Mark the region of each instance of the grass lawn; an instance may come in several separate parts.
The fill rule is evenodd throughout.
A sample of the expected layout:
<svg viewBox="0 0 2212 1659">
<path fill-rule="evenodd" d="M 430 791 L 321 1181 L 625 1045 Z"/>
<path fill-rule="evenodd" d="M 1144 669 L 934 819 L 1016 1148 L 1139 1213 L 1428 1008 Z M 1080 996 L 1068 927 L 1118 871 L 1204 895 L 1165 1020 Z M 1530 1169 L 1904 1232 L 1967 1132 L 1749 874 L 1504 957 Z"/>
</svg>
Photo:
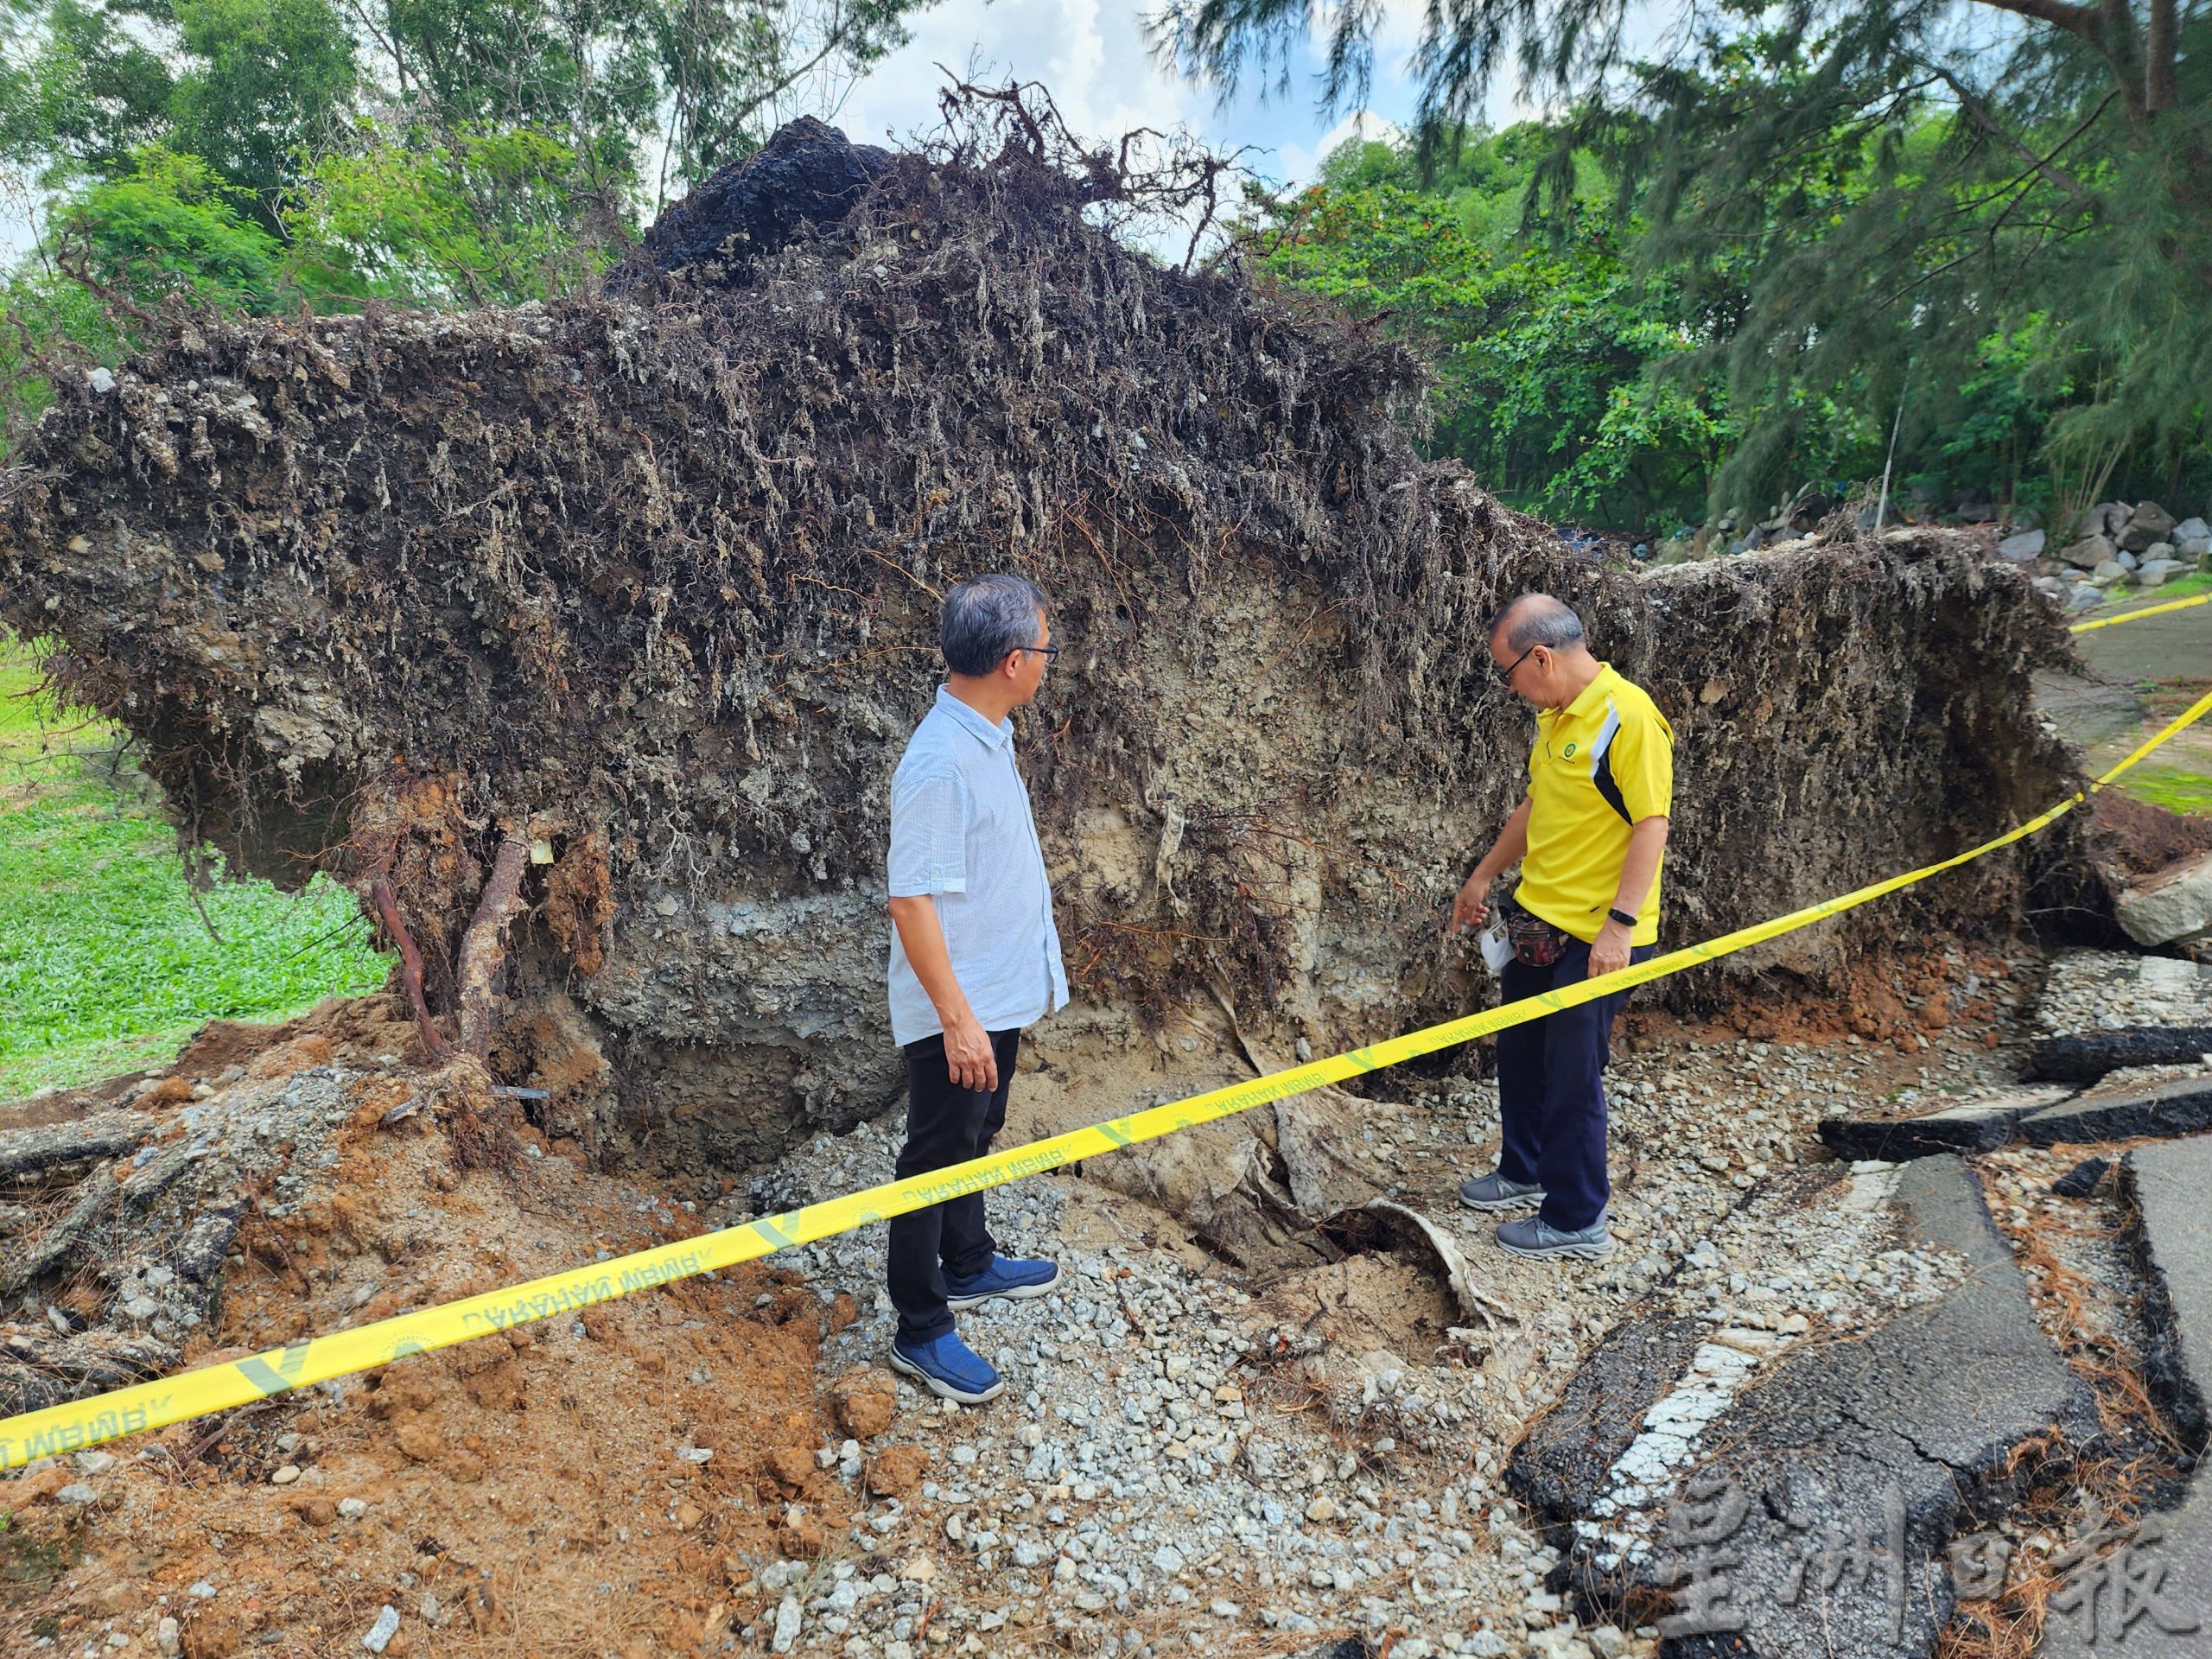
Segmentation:
<svg viewBox="0 0 2212 1659">
<path fill-rule="evenodd" d="M 2178 814 L 2212 815 L 2212 776 L 2180 766 L 2155 765 L 2145 761 L 2124 776 L 2117 785 L 2122 792 Z"/>
<path fill-rule="evenodd" d="M 127 757 L 119 730 L 77 712 L 57 709 L 43 694 L 33 652 L 0 633 L 0 1100 L 162 1063 L 208 1018 L 283 1020 L 332 994 L 359 994 L 378 987 L 386 969 L 351 896 L 320 876 L 300 894 L 284 894 L 264 881 L 220 882 L 195 906 L 156 791 Z"/>
</svg>

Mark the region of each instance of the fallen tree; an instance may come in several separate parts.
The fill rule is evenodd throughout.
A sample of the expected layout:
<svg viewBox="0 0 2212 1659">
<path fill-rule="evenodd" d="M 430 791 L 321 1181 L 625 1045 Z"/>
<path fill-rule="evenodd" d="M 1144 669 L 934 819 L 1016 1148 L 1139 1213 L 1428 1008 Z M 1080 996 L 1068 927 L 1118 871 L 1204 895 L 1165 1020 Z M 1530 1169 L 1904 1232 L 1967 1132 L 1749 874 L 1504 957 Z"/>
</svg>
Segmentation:
<svg viewBox="0 0 2212 1659">
<path fill-rule="evenodd" d="M 937 152 L 883 155 L 804 122 L 674 213 L 601 296 L 507 312 L 183 322 L 120 372 L 67 375 L 7 476 L 0 616 L 56 645 L 54 679 L 137 734 L 186 839 L 288 884 L 324 868 L 353 882 L 404 953 L 426 1042 L 486 1049 L 505 1077 L 551 1089 L 546 1116 L 610 1149 L 649 1129 L 660 1153 L 726 1168 L 887 1106 L 901 1086 L 880 992 L 887 780 L 936 679 L 936 597 L 966 573 L 1013 567 L 1043 583 L 1067 649 L 1021 737 L 1081 1000 L 1143 1012 L 1217 989 L 1252 1031 L 1329 1048 L 1464 1008 L 1484 982 L 1437 942 L 1443 903 L 1522 788 L 1529 715 L 1491 683 L 1482 626 L 1503 597 L 1542 587 L 1580 607 L 1601 653 L 1650 688 L 1678 731 L 1678 804 L 1667 873 L 1671 940 L 1736 926 L 1969 844 L 2072 788 L 2075 766 L 2031 709 L 2029 674 L 2066 653 L 2048 606 L 1966 537 L 1913 531 L 1643 575 L 1580 555 L 1414 448 L 1422 366 L 1374 329 L 1257 281 L 1234 258 L 1186 270 L 1133 251 L 1096 222 L 1101 212 L 1213 189 L 1205 168 L 1083 151 L 1031 105 L 993 100 Z M 2078 889 L 2064 834 L 1669 988 L 1709 999 L 1722 971 L 1829 975 L 1939 925 L 2009 926 L 2029 888 Z"/>
</svg>

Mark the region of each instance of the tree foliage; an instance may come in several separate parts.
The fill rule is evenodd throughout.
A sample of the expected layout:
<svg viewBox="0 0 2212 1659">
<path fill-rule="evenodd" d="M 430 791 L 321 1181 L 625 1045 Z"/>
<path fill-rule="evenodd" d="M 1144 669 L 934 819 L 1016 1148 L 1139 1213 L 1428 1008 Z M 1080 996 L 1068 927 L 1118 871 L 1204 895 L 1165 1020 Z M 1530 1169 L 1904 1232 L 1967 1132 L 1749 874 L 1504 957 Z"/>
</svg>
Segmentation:
<svg viewBox="0 0 2212 1659">
<path fill-rule="evenodd" d="M 2204 487 L 2212 336 L 2212 12 L 2197 0 L 1882 0 L 1872 5 L 1824 0 L 1688 10 L 1659 49 L 1633 59 L 1625 48 L 1626 0 L 1443 0 L 1428 10 L 1410 68 L 1421 85 L 1416 159 L 1430 175 L 1450 162 L 1500 73 L 1560 109 L 1525 202 L 1530 223 L 1565 247 L 1582 234 L 1578 181 L 1593 164 L 1611 181 L 1611 217 L 1636 235 L 1637 270 L 1674 285 L 1694 333 L 1675 366 L 1691 385 L 1718 372 L 1739 431 L 1714 480 L 1715 504 L 1764 505 L 1799 481 L 1834 407 L 1881 426 L 1902 405 L 1901 448 L 1923 464 L 1961 459 L 1963 435 L 1980 424 L 2006 455 L 2029 442 L 2061 489 L 2120 457 L 2119 481 L 2143 490 Z M 1261 77 L 1286 92 L 1293 48 L 1317 30 L 1327 44 L 1319 91 L 1325 105 L 1350 106 L 1368 92 L 1377 10 L 1353 0 L 1172 0 L 1159 21 L 1162 48 L 1187 71 L 1229 87 Z"/>
<path fill-rule="evenodd" d="M 381 296 L 434 305 L 512 301 L 569 289 L 615 255 L 645 218 L 716 167 L 743 156 L 798 108 L 830 111 L 853 77 L 906 40 L 903 20 L 926 0 L 0 0 L 0 156 L 45 194 L 48 236 L 18 286 L 130 266 L 132 295 L 155 276 L 192 302 L 257 308 L 280 294 L 320 304 Z M 64 241 L 92 257 L 80 270 L 56 259 Z"/>
</svg>

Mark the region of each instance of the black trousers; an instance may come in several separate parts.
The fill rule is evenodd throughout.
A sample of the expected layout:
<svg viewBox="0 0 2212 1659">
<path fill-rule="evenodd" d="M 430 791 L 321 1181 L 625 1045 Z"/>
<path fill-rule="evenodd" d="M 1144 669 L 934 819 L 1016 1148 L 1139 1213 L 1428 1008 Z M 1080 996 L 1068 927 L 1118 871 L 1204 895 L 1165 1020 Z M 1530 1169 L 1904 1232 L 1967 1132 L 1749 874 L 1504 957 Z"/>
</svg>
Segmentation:
<svg viewBox="0 0 2212 1659">
<path fill-rule="evenodd" d="M 898 1315 L 898 1338 L 911 1346 L 928 1343 L 953 1331 L 954 1320 L 947 1304 L 946 1275 L 969 1279 L 989 1265 L 996 1246 L 986 1224 L 983 1193 L 978 1191 L 894 1217 L 889 1222 L 887 1255 L 888 1290 Z M 1021 1033 L 1018 1028 L 988 1033 L 996 1061 L 1000 1085 L 993 1091 L 963 1089 L 952 1083 L 941 1034 L 904 1046 L 909 1081 L 907 1142 L 895 1166 L 900 1179 L 982 1156 L 1002 1127 Z"/>
<path fill-rule="evenodd" d="M 1605 1211 L 1611 1196 L 1606 1158 L 1607 1107 L 1601 1078 L 1609 1059 L 1611 1027 L 1628 993 L 1624 990 L 1497 1033 L 1496 1051 L 1503 1135 L 1498 1170 L 1510 1181 L 1541 1183 L 1548 1193 L 1539 1213 L 1547 1224 L 1565 1231 L 1586 1229 Z M 1503 999 L 1510 1002 L 1582 982 L 1589 976 L 1590 944 L 1573 940 L 1554 965 L 1539 969 L 1510 960 L 1502 974 Z M 1630 952 L 1632 963 L 1648 960 L 1655 947 L 1637 945 Z"/>
</svg>

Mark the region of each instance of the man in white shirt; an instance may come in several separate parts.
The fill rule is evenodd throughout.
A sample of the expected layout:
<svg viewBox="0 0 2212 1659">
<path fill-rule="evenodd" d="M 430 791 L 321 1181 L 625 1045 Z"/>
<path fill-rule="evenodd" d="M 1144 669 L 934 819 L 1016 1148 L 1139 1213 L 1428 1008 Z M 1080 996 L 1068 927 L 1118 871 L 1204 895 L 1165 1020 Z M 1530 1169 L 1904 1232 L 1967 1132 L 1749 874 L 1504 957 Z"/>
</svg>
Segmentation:
<svg viewBox="0 0 2212 1659">
<path fill-rule="evenodd" d="M 1053 654 L 1042 593 L 1022 577 L 993 574 L 958 584 L 944 599 L 940 627 L 949 678 L 909 742 L 893 779 L 887 885 L 893 929 L 887 981 L 893 1033 L 906 1058 L 909 1082 L 908 1141 L 896 1165 L 902 1179 L 982 1155 L 1003 1124 L 1021 1029 L 1066 1003 L 1067 990 L 1049 884 L 1027 791 L 1014 761 L 1011 710 L 1032 702 Z M 940 1396 L 979 1404 L 1003 1391 L 998 1372 L 959 1338 L 952 1313 L 994 1297 L 1016 1299 L 1046 1294 L 1060 1277 L 1056 1263 L 997 1255 L 979 1192 L 958 1195 L 889 1222 L 887 1279 L 899 1320 L 889 1363 Z"/>
</svg>

